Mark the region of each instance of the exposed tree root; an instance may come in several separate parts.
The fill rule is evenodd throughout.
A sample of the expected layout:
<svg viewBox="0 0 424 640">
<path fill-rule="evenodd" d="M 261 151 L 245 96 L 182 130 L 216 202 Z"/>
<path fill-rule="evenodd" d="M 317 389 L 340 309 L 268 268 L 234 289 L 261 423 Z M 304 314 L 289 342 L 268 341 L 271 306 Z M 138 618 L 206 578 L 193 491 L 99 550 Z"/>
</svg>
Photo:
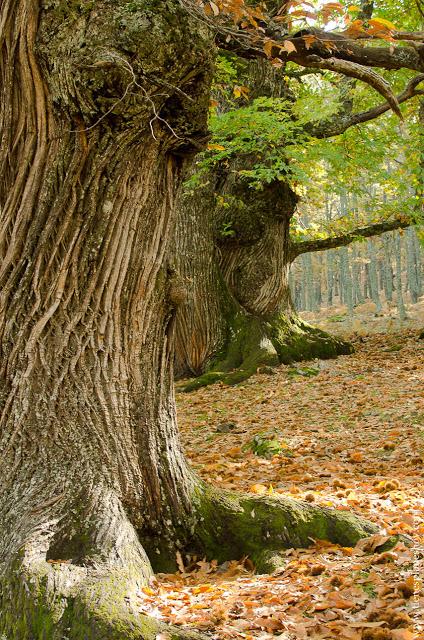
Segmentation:
<svg viewBox="0 0 424 640">
<path fill-rule="evenodd" d="M 127 518 L 123 515 L 120 522 L 114 521 L 111 528 L 106 520 L 97 523 L 96 550 L 94 555 L 68 559 L 52 558 L 52 541 L 57 549 L 67 549 L 59 544 L 54 533 L 40 534 L 32 542 L 26 542 L 4 567 L 0 579 L 0 632 L 9 640 L 155 640 L 159 637 L 181 640 L 201 640 L 204 636 L 196 632 L 169 626 L 139 613 L 137 607 L 137 591 L 149 582 L 155 557 L 148 558 Z M 249 556 L 260 573 L 271 572 L 285 565 L 282 550 L 294 547 L 309 547 L 317 538 L 353 547 L 359 539 L 377 532 L 377 527 L 351 513 L 312 505 L 301 501 L 272 496 L 262 497 L 222 491 L 198 482 L 193 502 L 193 521 L 187 528 L 186 539 L 180 541 L 182 551 L 222 561 Z M 160 562 L 168 562 L 169 571 L 175 569 L 175 554 L 170 550 L 167 560 L 163 557 Z"/>
<path fill-rule="evenodd" d="M 266 572 L 274 570 L 274 561 L 270 562 L 269 551 L 275 556 L 279 550 L 290 548 L 304 548 L 309 546 L 317 539 L 327 540 L 345 546 L 353 546 L 362 538 L 370 536 L 379 530 L 375 525 L 349 512 L 315 506 L 308 503 L 288 498 L 243 495 L 219 491 L 210 487 L 206 487 L 200 501 L 202 517 L 197 530 L 197 544 L 203 545 L 205 555 L 220 562 L 229 559 L 239 558 L 245 555 L 251 558 L 259 572 Z"/>
<path fill-rule="evenodd" d="M 327 359 L 351 353 L 353 349 L 351 344 L 306 323 L 294 314 L 289 316 L 282 314 L 266 319 L 240 313 L 234 318 L 227 343 L 222 353 L 211 365 L 207 372 L 183 385 L 180 390 L 187 392 L 221 381 L 229 385 L 238 384 L 257 372 L 270 372 L 270 367 L 316 358 Z"/>
</svg>

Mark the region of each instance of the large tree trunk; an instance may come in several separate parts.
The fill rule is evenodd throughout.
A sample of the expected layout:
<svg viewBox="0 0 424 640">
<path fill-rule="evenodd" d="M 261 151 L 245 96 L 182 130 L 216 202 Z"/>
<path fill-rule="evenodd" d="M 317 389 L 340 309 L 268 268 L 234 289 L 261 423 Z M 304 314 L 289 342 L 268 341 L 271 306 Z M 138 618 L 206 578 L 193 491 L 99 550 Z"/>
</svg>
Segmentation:
<svg viewBox="0 0 424 640">
<path fill-rule="evenodd" d="M 145 0 L 130 5 L 109 1 L 83 4 L 48 2 L 42 10 L 35 0 L 3 0 L 0 11 L 1 39 L 0 163 L 1 253 L 0 284 L 1 385 L 0 446 L 2 465 L 0 495 L 0 632 L 9 640 L 139 638 L 155 640 L 162 624 L 135 614 L 130 608 L 137 588 L 148 580 L 153 568 L 174 567 L 177 548 L 221 558 L 259 551 L 307 543 L 311 535 L 351 544 L 374 528 L 351 516 L 284 501 L 257 503 L 262 519 L 251 523 L 252 498 L 225 496 L 206 488 L 188 469 L 178 441 L 173 393 L 172 334 L 178 292 L 172 267 L 167 266 L 167 247 L 174 217 L 174 200 L 185 156 L 204 140 L 210 69 L 209 36 L 182 11 L 177 0 L 159 4 Z M 184 630 L 169 630 L 172 638 L 198 637 Z"/>
<path fill-rule="evenodd" d="M 288 280 L 288 273 L 292 259 L 289 234 L 290 222 L 297 198 L 286 182 L 277 181 L 265 186 L 262 191 L 252 190 L 244 179 L 238 176 L 236 162 L 231 162 L 231 170 L 210 173 L 208 184 L 194 193 L 186 192 L 180 201 L 174 248 L 175 263 L 186 291 L 183 302 L 178 308 L 176 324 L 176 372 L 178 376 L 200 376 L 185 386 L 187 391 L 218 380 L 231 384 L 239 382 L 264 367 L 317 357 L 326 358 L 351 352 L 350 345 L 310 326 L 299 318 L 292 305 Z M 244 167 L 252 159 L 244 158 L 238 162 Z"/>
<path fill-rule="evenodd" d="M 2 61 L 1 132 L 1 296 L 0 319 L 1 349 L 1 440 L 2 478 L 0 496 L 2 590 L 0 600 L 0 629 L 8 638 L 45 637 L 45 629 L 59 619 L 76 634 L 77 616 L 72 614 L 89 597 L 93 571 L 101 578 L 115 571 L 116 587 L 125 576 L 144 582 L 152 572 L 147 554 L 165 565 L 175 556 L 176 540 L 185 540 L 179 533 L 183 522 L 190 531 L 194 482 L 180 449 L 173 402 L 172 349 L 173 302 L 172 285 L 165 258 L 173 217 L 173 202 L 183 163 L 179 155 L 192 151 L 193 139 L 205 137 L 208 80 L 211 70 L 207 36 L 171 1 L 163 12 L 142 1 L 137 11 L 112 2 L 98 2 L 95 9 L 51 2 L 44 10 L 36 1 L 4 1 L 1 10 Z M 67 595 L 73 594 L 77 584 L 86 586 L 80 604 L 54 598 L 54 577 Z M 64 562 L 65 573 L 55 572 L 54 561 Z M 34 600 L 25 605 L 27 591 L 33 591 Z M 22 580 L 9 581 L 12 572 Z"/>
</svg>

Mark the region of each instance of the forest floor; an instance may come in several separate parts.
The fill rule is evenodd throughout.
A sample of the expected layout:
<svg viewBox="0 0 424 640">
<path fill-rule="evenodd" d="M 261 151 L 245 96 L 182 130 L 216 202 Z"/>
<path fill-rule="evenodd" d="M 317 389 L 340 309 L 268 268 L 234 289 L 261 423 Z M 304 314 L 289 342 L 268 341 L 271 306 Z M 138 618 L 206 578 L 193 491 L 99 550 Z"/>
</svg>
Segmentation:
<svg viewBox="0 0 424 640">
<path fill-rule="evenodd" d="M 200 629 L 213 639 L 268 639 L 278 636 L 287 640 L 311 638 L 341 638 L 351 640 L 408 640 L 424 638 L 424 595 L 423 588 L 424 560 L 424 340 L 418 340 L 417 325 L 423 309 L 417 304 L 412 319 L 401 328 L 394 322 L 389 334 L 383 320 L 379 324 L 370 317 L 371 330 L 364 319 L 358 326 L 340 328 L 338 332 L 353 333 L 356 353 L 329 361 L 315 361 L 276 368 L 274 375 L 258 374 L 234 388 L 219 383 L 189 394 L 178 394 L 179 420 L 186 452 L 200 476 L 222 488 L 286 496 L 340 509 L 350 509 L 379 524 L 383 537 L 371 537 L 365 545 L 347 548 L 318 541 L 308 549 L 286 550 L 287 565 L 274 575 L 256 575 L 250 559 L 237 558 L 219 567 L 201 558 L 179 558 L 180 573 L 156 576 L 150 588 L 140 592 L 140 610 L 173 623 Z M 377 545 L 392 533 L 404 533 L 415 541 L 411 549 L 400 543 L 390 552 L 378 553 Z M 323 317 L 320 323 L 328 329 L 328 320 Z"/>
</svg>

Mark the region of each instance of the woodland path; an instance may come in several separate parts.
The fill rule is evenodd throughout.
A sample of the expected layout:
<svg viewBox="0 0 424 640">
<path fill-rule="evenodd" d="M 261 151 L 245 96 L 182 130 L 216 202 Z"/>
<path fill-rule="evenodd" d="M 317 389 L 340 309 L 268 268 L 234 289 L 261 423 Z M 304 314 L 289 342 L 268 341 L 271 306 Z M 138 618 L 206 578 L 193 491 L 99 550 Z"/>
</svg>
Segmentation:
<svg viewBox="0 0 424 640">
<path fill-rule="evenodd" d="M 213 638 L 284 638 L 292 640 L 307 638 L 344 638 L 352 640 L 410 640 L 424 637 L 424 597 L 422 581 L 424 570 L 424 341 L 418 339 L 416 328 L 388 334 L 379 333 L 355 338 L 355 354 L 328 361 L 317 361 L 276 368 L 274 375 L 257 374 L 241 385 L 232 388 L 216 384 L 189 394 L 178 394 L 179 420 L 186 452 L 200 476 L 222 488 L 286 495 L 339 509 L 352 509 L 379 524 L 386 533 L 405 533 L 415 541 L 412 549 L 399 544 L 390 554 L 372 550 L 381 540 L 371 539 L 366 550 L 317 544 L 308 550 L 287 550 L 287 566 L 274 576 L 255 576 L 250 561 L 234 557 L 234 562 L 219 568 L 201 559 L 180 558 L 181 574 L 158 577 L 150 592 L 140 593 L 140 608 L 172 622 L 202 628 Z M 266 446 L 253 440 L 259 433 L 262 440 L 272 440 L 280 452 L 268 458 L 256 455 L 248 448 Z"/>
</svg>

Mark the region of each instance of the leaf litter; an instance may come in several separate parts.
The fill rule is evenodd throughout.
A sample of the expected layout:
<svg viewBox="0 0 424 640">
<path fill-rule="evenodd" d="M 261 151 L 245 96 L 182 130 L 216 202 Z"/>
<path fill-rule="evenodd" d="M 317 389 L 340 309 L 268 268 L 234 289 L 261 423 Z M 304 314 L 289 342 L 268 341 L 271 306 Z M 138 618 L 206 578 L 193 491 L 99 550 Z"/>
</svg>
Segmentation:
<svg viewBox="0 0 424 640">
<path fill-rule="evenodd" d="M 203 558 L 178 557 L 178 574 L 158 574 L 139 595 L 139 610 L 173 624 L 192 627 L 217 640 L 229 638 L 251 640 L 279 637 L 289 640 L 336 638 L 351 640 L 417 640 L 424 637 L 424 594 L 422 580 L 424 565 L 424 341 L 418 339 L 416 331 L 406 330 L 395 333 L 360 336 L 354 355 L 310 363 L 320 371 L 315 377 L 292 376 L 286 366 L 277 367 L 273 376 L 258 374 L 234 388 L 216 384 L 189 394 L 178 394 L 179 423 L 186 454 L 199 475 L 221 488 L 267 494 L 274 493 L 338 509 L 349 509 L 379 524 L 381 533 L 360 542 L 352 549 L 317 540 L 310 548 L 285 550 L 286 564 L 272 575 L 256 575 L 250 558 L 236 558 L 220 566 Z M 413 541 L 412 547 L 400 541 L 393 550 L 382 552 L 378 550 L 392 534 L 403 534 Z M 268 440 L 273 443 L 268 456 L 264 447 L 255 454 L 255 443 Z"/>
</svg>

